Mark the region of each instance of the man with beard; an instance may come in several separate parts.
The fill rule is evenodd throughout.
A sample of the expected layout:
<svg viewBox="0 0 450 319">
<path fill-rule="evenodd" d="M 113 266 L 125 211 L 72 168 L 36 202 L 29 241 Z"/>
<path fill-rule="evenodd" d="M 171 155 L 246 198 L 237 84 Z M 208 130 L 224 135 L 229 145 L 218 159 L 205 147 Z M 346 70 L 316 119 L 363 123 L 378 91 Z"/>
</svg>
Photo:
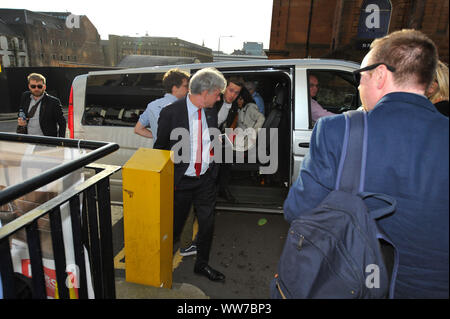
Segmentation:
<svg viewBox="0 0 450 319">
<path fill-rule="evenodd" d="M 20 110 L 25 113 L 25 119 L 19 115 L 18 120 L 18 132 L 34 135 L 61 137 L 65 137 L 66 121 L 63 115 L 61 103 L 59 99 L 46 93 L 46 78 L 42 75 L 37 73 L 33 73 L 28 76 L 28 87 L 30 91 L 27 91 L 22 94 L 20 105 Z"/>
</svg>

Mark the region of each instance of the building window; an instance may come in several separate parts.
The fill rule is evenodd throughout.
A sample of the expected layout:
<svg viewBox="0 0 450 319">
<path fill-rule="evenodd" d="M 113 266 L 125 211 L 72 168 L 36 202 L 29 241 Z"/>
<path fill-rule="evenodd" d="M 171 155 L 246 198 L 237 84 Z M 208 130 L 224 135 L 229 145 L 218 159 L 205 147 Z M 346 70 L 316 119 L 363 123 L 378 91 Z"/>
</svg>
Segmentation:
<svg viewBox="0 0 450 319">
<path fill-rule="evenodd" d="M 14 50 L 16 47 L 15 42 L 13 38 L 10 38 L 8 41 L 8 49 L 10 50 Z"/>
<path fill-rule="evenodd" d="M 16 60 L 14 55 L 9 55 L 10 65 L 10 67 L 15 67 L 16 65 Z"/>
</svg>

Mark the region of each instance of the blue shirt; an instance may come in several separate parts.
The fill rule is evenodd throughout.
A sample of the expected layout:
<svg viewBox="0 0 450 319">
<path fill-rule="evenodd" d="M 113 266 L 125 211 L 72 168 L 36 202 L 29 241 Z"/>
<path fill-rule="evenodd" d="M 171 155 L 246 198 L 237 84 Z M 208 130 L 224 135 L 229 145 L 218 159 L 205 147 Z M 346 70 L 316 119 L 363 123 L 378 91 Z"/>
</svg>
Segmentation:
<svg viewBox="0 0 450 319">
<path fill-rule="evenodd" d="M 257 105 L 260 112 L 264 115 L 264 110 L 265 106 L 264 105 L 264 101 L 263 99 L 258 92 L 254 92 L 252 96 L 254 100 Z"/>
<path fill-rule="evenodd" d="M 163 97 L 153 101 L 148 104 L 146 110 L 140 115 L 139 122 L 145 127 L 150 127 L 153 136 L 153 140 L 156 141 L 159 115 L 162 109 L 166 106 L 178 100 L 173 94 L 167 93 Z"/>
</svg>

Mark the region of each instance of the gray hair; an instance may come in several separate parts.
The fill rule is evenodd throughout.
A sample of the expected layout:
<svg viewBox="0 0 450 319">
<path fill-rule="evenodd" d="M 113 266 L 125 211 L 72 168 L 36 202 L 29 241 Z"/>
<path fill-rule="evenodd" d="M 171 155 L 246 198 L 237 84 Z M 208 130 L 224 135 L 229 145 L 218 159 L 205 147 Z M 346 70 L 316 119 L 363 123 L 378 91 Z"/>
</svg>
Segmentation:
<svg viewBox="0 0 450 319">
<path fill-rule="evenodd" d="M 245 86 L 247 89 L 247 90 L 251 91 L 255 91 L 257 86 L 257 83 L 253 81 L 247 81 L 249 82 L 245 82 Z"/>
<path fill-rule="evenodd" d="M 213 92 L 213 91 L 218 89 L 223 93 L 227 84 L 226 80 L 221 72 L 214 68 L 204 68 L 195 73 L 192 77 L 189 84 L 189 89 L 191 94 L 201 94 L 205 89 L 209 93 Z"/>
</svg>

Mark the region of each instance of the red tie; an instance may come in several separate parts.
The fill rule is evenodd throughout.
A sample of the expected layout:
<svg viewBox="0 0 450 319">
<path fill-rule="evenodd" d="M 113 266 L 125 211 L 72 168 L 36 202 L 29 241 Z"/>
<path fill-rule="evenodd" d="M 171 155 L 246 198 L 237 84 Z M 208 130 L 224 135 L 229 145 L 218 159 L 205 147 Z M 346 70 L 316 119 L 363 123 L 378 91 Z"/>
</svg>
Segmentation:
<svg viewBox="0 0 450 319">
<path fill-rule="evenodd" d="M 199 109 L 198 112 L 198 135 L 197 140 L 198 142 L 197 147 L 197 151 L 195 165 L 194 165 L 197 177 L 198 176 L 200 176 L 202 163 L 202 128 L 201 113 L 201 109 Z"/>
</svg>

